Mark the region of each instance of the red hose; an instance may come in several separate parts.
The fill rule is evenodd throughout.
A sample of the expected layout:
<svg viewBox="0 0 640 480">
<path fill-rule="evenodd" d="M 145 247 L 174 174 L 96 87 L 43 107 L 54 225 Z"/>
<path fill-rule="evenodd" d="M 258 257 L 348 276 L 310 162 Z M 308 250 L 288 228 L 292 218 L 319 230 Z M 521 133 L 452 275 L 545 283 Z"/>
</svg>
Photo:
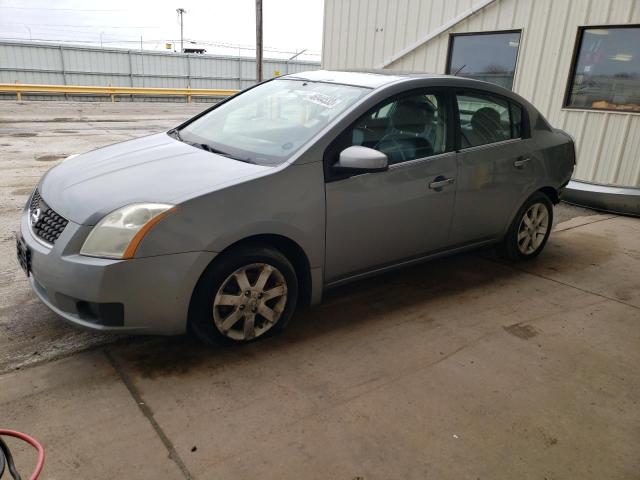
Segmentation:
<svg viewBox="0 0 640 480">
<path fill-rule="evenodd" d="M 43 468 L 45 457 L 45 452 L 43 446 L 36 440 L 30 436 L 20 432 L 11 430 L 4 429 L 0 429 L 0 436 L 11 436 L 22 440 L 28 443 L 36 449 L 38 453 L 38 457 L 35 469 L 34 470 L 30 477 L 30 480 L 37 480 Z"/>
</svg>

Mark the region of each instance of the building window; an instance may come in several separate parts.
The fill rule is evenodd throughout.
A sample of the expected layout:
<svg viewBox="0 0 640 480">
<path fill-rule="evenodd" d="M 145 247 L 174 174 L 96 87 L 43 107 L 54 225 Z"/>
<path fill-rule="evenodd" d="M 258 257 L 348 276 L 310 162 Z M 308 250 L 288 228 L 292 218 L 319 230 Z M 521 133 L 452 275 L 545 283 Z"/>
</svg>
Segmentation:
<svg viewBox="0 0 640 480">
<path fill-rule="evenodd" d="M 640 26 L 628 26 L 584 27 L 579 28 L 573 63 L 565 100 L 565 107 L 640 112 Z"/>
<path fill-rule="evenodd" d="M 503 31 L 499 32 L 485 32 L 466 34 L 455 34 L 450 36 L 449 51 L 446 74 L 462 76 L 490 82 L 511 90 L 512 89 L 521 35 L 521 31 Z"/>
</svg>

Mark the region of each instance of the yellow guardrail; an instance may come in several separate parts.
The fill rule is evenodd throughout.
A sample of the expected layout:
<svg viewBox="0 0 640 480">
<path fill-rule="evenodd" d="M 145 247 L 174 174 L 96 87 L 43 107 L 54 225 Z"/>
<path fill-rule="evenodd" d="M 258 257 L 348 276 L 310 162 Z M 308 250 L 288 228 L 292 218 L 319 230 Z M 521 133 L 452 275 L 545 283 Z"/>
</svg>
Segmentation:
<svg viewBox="0 0 640 480">
<path fill-rule="evenodd" d="M 67 94 L 92 94 L 109 95 L 114 103 L 116 95 L 144 95 L 167 96 L 186 96 L 189 104 L 194 96 L 225 97 L 235 94 L 239 90 L 229 89 L 202 89 L 180 88 L 164 88 L 93 86 L 51 85 L 29 84 L 8 84 L 0 83 L 0 93 L 15 93 L 18 101 L 21 101 L 23 93 L 44 93 Z"/>
</svg>

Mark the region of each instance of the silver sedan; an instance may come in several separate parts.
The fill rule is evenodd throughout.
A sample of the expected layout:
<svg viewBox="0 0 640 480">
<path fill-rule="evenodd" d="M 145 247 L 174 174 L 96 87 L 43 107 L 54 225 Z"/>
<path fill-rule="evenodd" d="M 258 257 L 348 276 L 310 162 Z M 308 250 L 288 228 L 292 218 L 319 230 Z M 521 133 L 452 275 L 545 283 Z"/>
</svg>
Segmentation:
<svg viewBox="0 0 640 480">
<path fill-rule="evenodd" d="M 101 148 L 68 159 L 45 174 L 25 207 L 17 240 L 17 256 L 39 298 L 61 317 L 77 325 L 96 330 L 132 333 L 178 334 L 190 329 L 206 340 L 249 341 L 283 329 L 299 306 L 319 303 L 325 289 L 367 276 L 444 255 L 495 243 L 512 260 L 528 260 L 540 254 L 550 234 L 554 208 L 576 165 L 574 145 L 570 135 L 551 127 L 534 106 L 516 94 L 487 83 L 457 77 L 316 71 L 280 77 L 243 91 L 169 131 Z"/>
</svg>

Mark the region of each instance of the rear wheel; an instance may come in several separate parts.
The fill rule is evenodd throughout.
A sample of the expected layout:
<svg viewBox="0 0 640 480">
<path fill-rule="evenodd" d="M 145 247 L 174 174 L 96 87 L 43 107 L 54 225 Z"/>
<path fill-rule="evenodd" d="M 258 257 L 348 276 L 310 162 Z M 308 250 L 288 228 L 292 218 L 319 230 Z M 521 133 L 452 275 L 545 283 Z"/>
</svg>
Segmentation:
<svg viewBox="0 0 640 480">
<path fill-rule="evenodd" d="M 285 327 L 295 310 L 298 291 L 298 282 L 294 268 L 285 256 L 278 251 L 269 247 L 255 245 L 251 246 L 246 245 L 225 254 L 210 265 L 201 278 L 195 290 L 190 311 L 190 327 L 203 341 L 216 343 L 223 342 L 241 343 L 248 342 L 278 331 Z"/>
<path fill-rule="evenodd" d="M 553 223 L 553 206 L 549 198 L 543 192 L 535 192 L 523 205 L 514 219 L 503 241 L 502 250 L 509 259 L 516 260 L 526 260 L 534 258 L 542 251 L 548 239 Z"/>
</svg>

